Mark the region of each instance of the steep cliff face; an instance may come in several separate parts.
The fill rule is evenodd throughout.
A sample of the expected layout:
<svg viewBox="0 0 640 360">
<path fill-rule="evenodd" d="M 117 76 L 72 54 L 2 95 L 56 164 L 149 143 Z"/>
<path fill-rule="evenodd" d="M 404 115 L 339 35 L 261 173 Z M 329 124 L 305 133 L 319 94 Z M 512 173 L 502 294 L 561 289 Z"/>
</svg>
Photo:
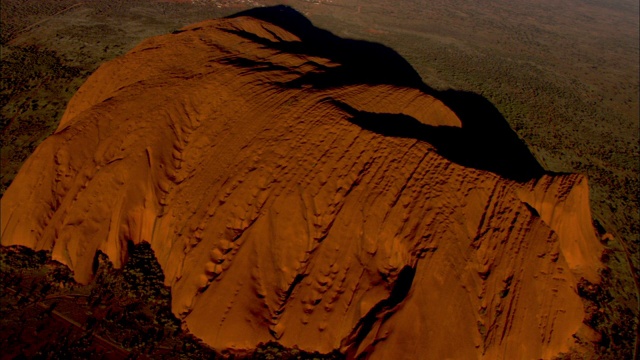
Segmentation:
<svg viewBox="0 0 640 360">
<path fill-rule="evenodd" d="M 601 247 L 591 225 L 586 178 L 579 175 L 542 175 L 531 155 L 519 148 L 506 147 L 507 158 L 477 159 L 487 149 L 474 148 L 482 119 L 469 126 L 474 111 L 427 88 L 407 63 L 392 51 L 379 45 L 341 39 L 316 28 L 290 9 L 279 7 L 246 13 L 242 16 L 199 23 L 170 35 L 149 39 L 123 57 L 101 66 L 73 98 L 56 132 L 37 148 L 2 199 L 2 244 L 52 250 L 53 258 L 71 267 L 78 282 L 90 282 L 97 250 L 106 253 L 117 267 L 126 261 L 127 243 L 150 242 L 172 290 L 173 310 L 194 334 L 216 349 L 250 349 L 261 342 L 277 341 L 286 346 L 324 352 L 339 349 L 350 357 L 389 358 L 484 358 L 488 359 L 549 358 L 576 346 L 575 334 L 585 333 L 583 306 L 575 288 L 581 276 L 596 282 Z"/>
</svg>

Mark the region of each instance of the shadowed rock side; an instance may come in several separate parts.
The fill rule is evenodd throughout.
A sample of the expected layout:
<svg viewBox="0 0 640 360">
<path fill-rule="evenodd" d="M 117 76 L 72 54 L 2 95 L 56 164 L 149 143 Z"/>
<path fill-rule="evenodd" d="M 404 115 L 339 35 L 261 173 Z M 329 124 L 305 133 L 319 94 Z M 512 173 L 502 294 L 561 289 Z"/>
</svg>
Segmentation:
<svg viewBox="0 0 640 360">
<path fill-rule="evenodd" d="M 277 7 L 189 26 L 174 34 L 148 39 L 126 55 L 100 67 L 74 96 L 56 132 L 34 152 L 2 199 L 2 246 L 18 244 L 53 251 L 53 258 L 70 266 L 79 282 L 90 282 L 96 250 L 106 253 L 118 268 L 126 260 L 127 243 L 150 242 L 172 290 L 173 310 L 191 332 L 216 349 L 246 350 L 273 339 L 285 346 L 323 352 L 339 349 L 351 358 L 484 358 L 489 359 L 548 358 L 578 346 L 576 338 L 588 338 L 582 303 L 575 290 L 581 276 L 596 282 L 601 247 L 590 222 L 587 179 L 579 175 L 542 175 L 538 164 L 490 110 L 464 109 L 465 94 L 430 92 L 402 57 L 379 45 L 342 39 L 318 29 L 289 8 Z M 512 158 L 484 159 L 503 143 Z M 494 139 L 472 138 L 471 134 L 488 135 L 487 129 L 498 129 Z"/>
</svg>

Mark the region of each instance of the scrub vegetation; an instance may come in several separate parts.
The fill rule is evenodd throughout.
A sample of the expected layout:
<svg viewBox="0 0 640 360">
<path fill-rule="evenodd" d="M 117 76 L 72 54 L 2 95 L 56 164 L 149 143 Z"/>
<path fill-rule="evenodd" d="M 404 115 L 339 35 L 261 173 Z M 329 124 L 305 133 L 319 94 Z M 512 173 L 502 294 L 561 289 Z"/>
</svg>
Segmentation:
<svg viewBox="0 0 640 360">
<path fill-rule="evenodd" d="M 148 243 L 130 247 L 130 259 L 122 269 L 115 269 L 104 254 L 98 253 L 95 264 L 96 268 L 96 278 L 88 285 L 76 284 L 67 266 L 51 260 L 50 253 L 42 251 L 37 252 L 24 247 L 0 247 L 0 338 L 0 344 L 5 358 L 64 359 L 133 359 L 138 358 L 171 359 L 181 358 L 186 359 L 246 358 L 255 359 L 341 359 L 341 354 L 306 353 L 297 349 L 287 349 L 275 343 L 263 344 L 253 351 L 241 355 L 215 352 L 199 340 L 183 331 L 180 321 L 171 313 L 169 288 L 164 285 L 164 276 Z"/>
</svg>

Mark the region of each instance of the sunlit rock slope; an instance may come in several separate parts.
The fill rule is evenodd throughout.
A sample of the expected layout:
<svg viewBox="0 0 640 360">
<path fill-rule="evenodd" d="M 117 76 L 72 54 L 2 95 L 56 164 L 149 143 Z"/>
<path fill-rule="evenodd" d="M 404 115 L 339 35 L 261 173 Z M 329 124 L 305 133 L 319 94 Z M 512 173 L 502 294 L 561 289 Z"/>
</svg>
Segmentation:
<svg viewBox="0 0 640 360">
<path fill-rule="evenodd" d="M 474 94 L 430 90 L 402 57 L 382 45 L 343 39 L 312 26 L 305 18 L 285 6 L 250 11 L 234 17 L 200 23 L 170 34 L 146 40 L 129 53 L 100 67 L 74 96 L 56 132 L 36 149 L 2 199 L 2 245 L 21 245 L 53 251 L 53 258 L 69 266 L 80 283 L 91 281 L 97 251 L 105 252 L 117 267 L 126 262 L 128 243 L 150 242 L 172 290 L 173 312 L 183 320 L 186 328 L 214 348 L 246 351 L 267 340 L 310 351 L 329 352 L 337 348 L 348 356 L 376 359 L 521 359 L 550 358 L 573 347 L 588 331 L 583 324 L 584 310 L 575 286 L 582 276 L 596 282 L 601 247 L 591 224 L 587 181 L 583 176 L 546 174 L 492 106 Z"/>
</svg>

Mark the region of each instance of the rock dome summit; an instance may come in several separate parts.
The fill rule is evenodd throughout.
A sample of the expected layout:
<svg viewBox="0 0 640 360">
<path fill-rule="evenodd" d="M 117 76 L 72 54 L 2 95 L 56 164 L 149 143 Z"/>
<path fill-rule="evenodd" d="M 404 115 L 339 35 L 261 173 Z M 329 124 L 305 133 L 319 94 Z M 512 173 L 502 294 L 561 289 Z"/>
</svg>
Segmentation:
<svg viewBox="0 0 640 360">
<path fill-rule="evenodd" d="M 340 351 L 350 358 L 385 359 L 487 359 L 550 358 L 580 348 L 580 341 L 595 336 L 583 322 L 586 313 L 576 288 L 582 278 L 597 282 L 602 247 L 592 225 L 587 179 L 581 175 L 545 173 L 493 106 L 476 94 L 430 89 L 402 57 L 383 45 L 340 38 L 315 26 L 289 7 L 258 8 L 227 18 L 202 22 L 167 35 L 150 38 L 125 55 L 101 66 L 73 97 L 55 133 L 37 147 L 1 200 L 3 246 L 20 245 L 52 251 L 52 258 L 68 266 L 79 283 L 91 282 L 98 251 L 107 255 L 117 268 L 126 263 L 129 244 L 150 243 L 171 289 L 173 312 L 188 330 L 214 349 L 243 352 L 270 341 L 308 351 Z"/>
</svg>

